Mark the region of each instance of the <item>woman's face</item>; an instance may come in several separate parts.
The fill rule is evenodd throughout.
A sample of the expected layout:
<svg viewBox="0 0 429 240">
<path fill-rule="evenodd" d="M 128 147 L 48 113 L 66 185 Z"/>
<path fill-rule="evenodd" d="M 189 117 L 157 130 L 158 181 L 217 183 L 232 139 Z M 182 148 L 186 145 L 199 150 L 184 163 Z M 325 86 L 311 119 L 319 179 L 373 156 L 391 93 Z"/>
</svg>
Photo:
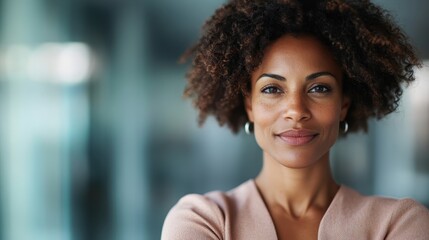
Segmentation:
<svg viewBox="0 0 429 240">
<path fill-rule="evenodd" d="M 275 160 L 285 166 L 292 168 L 304 168 L 313 164 L 324 158 L 328 158 L 330 149 L 338 137 L 340 121 L 344 120 L 349 106 L 349 99 L 343 96 L 342 89 L 342 70 L 333 57 L 328 48 L 315 38 L 310 36 L 297 36 L 285 35 L 271 44 L 265 51 L 261 65 L 251 75 L 251 93 L 246 99 L 246 110 L 250 121 L 254 123 L 254 131 L 257 142 L 264 152 L 265 157 Z"/>
</svg>

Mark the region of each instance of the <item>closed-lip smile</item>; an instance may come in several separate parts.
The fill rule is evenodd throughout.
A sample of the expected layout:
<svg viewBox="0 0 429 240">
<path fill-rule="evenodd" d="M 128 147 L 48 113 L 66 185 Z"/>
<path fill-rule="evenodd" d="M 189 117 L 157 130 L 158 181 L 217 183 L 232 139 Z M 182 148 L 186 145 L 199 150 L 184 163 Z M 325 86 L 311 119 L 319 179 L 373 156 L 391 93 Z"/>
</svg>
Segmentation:
<svg viewBox="0 0 429 240">
<path fill-rule="evenodd" d="M 301 129 L 291 129 L 293 130 L 288 130 L 284 132 L 275 135 L 278 137 L 283 141 L 286 143 L 290 145 L 297 146 L 306 144 L 312 141 L 318 134 L 317 132 L 311 130 Z"/>
</svg>

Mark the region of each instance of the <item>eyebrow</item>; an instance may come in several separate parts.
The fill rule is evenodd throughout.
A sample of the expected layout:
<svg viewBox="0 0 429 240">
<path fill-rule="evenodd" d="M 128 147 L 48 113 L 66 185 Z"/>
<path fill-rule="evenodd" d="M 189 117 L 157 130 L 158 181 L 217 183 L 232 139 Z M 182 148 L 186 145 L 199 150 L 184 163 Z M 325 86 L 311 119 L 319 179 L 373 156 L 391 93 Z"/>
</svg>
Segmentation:
<svg viewBox="0 0 429 240">
<path fill-rule="evenodd" d="M 275 79 L 280 81 L 284 81 L 287 79 L 284 77 L 276 74 L 264 73 L 260 75 L 258 79 L 258 80 L 263 77 L 267 77 Z"/>
<path fill-rule="evenodd" d="M 335 80 L 336 78 L 332 73 L 324 71 L 325 72 L 317 72 L 309 75 L 304 79 L 307 80 L 312 80 L 317 78 L 321 76 L 330 76 L 334 78 Z"/>
<path fill-rule="evenodd" d="M 321 72 L 319 72 L 313 73 L 307 76 L 306 76 L 305 80 L 313 80 L 319 77 L 324 76 L 330 76 L 336 79 L 336 78 L 332 73 L 325 71 Z M 286 81 L 286 78 L 282 76 L 275 74 L 268 73 L 264 73 L 262 74 L 261 74 L 257 80 L 258 80 L 263 77 L 267 77 L 275 79 L 281 81 Z"/>
</svg>

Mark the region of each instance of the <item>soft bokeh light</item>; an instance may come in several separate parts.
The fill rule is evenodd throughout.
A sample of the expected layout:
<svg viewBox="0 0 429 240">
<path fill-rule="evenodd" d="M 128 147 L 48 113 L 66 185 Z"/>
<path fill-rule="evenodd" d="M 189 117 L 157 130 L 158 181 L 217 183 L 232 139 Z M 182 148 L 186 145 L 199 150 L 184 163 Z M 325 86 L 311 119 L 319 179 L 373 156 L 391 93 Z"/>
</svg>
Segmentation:
<svg viewBox="0 0 429 240">
<path fill-rule="evenodd" d="M 90 47 L 83 43 L 75 42 L 70 43 L 44 43 L 38 46 L 32 48 L 24 45 L 12 45 L 7 47 L 1 51 L 1 64 L 0 69 L 4 69 L 1 73 L 4 79 L 10 79 L 23 78 L 27 80 L 39 81 L 43 81 L 62 84 L 77 84 L 89 80 L 94 59 L 91 55 Z"/>
</svg>

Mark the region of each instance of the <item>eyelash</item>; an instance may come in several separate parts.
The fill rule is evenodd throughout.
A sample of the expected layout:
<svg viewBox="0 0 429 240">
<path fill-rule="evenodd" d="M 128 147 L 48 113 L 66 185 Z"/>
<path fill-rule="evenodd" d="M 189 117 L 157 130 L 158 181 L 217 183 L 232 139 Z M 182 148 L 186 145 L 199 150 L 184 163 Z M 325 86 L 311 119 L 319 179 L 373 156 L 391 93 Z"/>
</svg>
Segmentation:
<svg viewBox="0 0 429 240">
<path fill-rule="evenodd" d="M 315 93 L 322 94 L 331 92 L 331 88 L 329 86 L 323 85 L 318 85 L 314 86 L 307 92 L 311 93 Z M 279 88 L 279 87 L 270 85 L 265 87 L 261 90 L 262 93 L 267 94 L 280 94 L 284 92 Z M 275 90 L 275 92 L 272 91 Z"/>
<path fill-rule="evenodd" d="M 326 93 L 331 92 L 331 88 L 329 86 L 321 85 L 317 85 L 313 87 L 308 91 L 311 93 Z M 317 91 L 314 89 L 318 89 L 320 90 L 320 88 L 322 88 L 324 89 L 320 91 Z"/>
<path fill-rule="evenodd" d="M 267 94 L 279 94 L 284 92 L 280 89 L 281 88 L 274 86 L 270 85 L 265 87 L 261 90 L 262 93 Z M 277 92 L 272 92 L 270 91 L 274 90 Z"/>
</svg>

